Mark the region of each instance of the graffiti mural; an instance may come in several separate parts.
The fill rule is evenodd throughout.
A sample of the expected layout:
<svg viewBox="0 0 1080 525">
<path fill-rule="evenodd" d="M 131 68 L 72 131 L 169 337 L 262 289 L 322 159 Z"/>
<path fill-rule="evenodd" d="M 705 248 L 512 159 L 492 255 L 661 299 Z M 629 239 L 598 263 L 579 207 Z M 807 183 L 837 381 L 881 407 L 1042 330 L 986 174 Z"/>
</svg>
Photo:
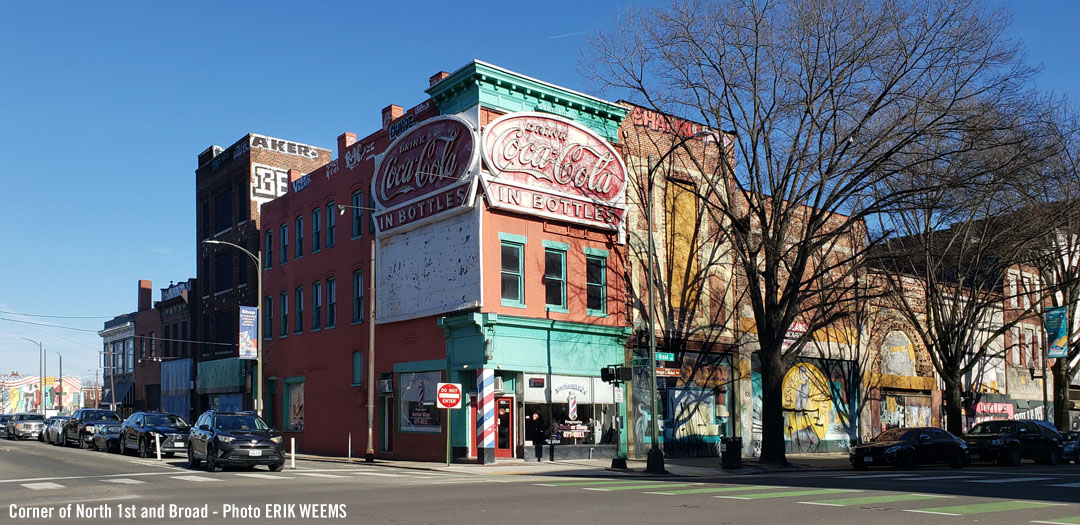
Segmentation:
<svg viewBox="0 0 1080 525">
<path fill-rule="evenodd" d="M 849 410 L 855 403 L 853 398 L 856 393 L 850 390 L 850 363 L 832 360 L 808 359 L 796 363 L 786 372 L 782 382 L 782 400 L 787 448 L 789 452 L 835 452 L 848 450 L 858 424 Z M 755 455 L 760 454 L 762 426 L 761 421 L 761 399 L 762 391 L 759 361 L 756 353 L 752 355 L 753 423 L 750 452 Z"/>
<path fill-rule="evenodd" d="M 902 427 L 910 427 L 933 426 L 932 421 L 932 400 L 930 396 L 925 396 L 882 394 L 881 405 L 881 431 Z"/>
<path fill-rule="evenodd" d="M 40 383 L 39 376 L 0 376 L 0 413 L 10 414 L 20 412 L 42 412 L 39 396 Z M 45 389 L 46 397 L 45 410 L 57 410 L 61 407 L 58 398 L 62 391 L 64 409 L 69 412 L 75 408 L 80 407 L 82 402 L 82 390 L 81 378 L 65 376 L 61 388 L 57 377 L 45 377 Z"/>
</svg>

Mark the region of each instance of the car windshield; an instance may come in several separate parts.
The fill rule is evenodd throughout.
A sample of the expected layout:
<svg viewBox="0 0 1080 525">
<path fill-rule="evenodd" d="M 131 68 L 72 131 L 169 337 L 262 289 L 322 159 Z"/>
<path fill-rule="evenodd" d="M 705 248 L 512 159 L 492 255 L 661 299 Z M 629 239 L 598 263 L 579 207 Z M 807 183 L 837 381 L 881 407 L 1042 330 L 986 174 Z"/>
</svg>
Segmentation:
<svg viewBox="0 0 1080 525">
<path fill-rule="evenodd" d="M 269 428 L 263 420 L 257 416 L 251 415 L 220 415 L 215 417 L 215 428 L 221 430 L 231 431 L 268 430 Z"/>
<path fill-rule="evenodd" d="M 969 432 L 969 434 L 977 435 L 980 434 L 995 434 L 1011 432 L 1015 432 L 1015 422 L 1011 421 L 987 421 L 975 425 Z"/>
<path fill-rule="evenodd" d="M 147 414 L 145 417 L 145 424 L 148 426 L 169 427 L 179 429 L 186 429 L 190 426 L 181 418 L 171 414 Z"/>
<path fill-rule="evenodd" d="M 84 415 L 84 421 L 120 421 L 119 417 L 115 413 L 109 412 L 89 412 Z"/>
<path fill-rule="evenodd" d="M 1063 433 L 1064 440 L 1069 441 L 1074 441 L 1080 436 L 1080 432 L 1074 431 L 1068 431 Z"/>
<path fill-rule="evenodd" d="M 17 419 L 24 421 L 44 421 L 45 417 L 40 414 L 25 414 L 18 417 Z"/>
<path fill-rule="evenodd" d="M 874 442 L 896 441 L 900 441 L 903 437 L 910 429 L 902 428 L 896 428 L 883 432 L 874 438 Z"/>
</svg>

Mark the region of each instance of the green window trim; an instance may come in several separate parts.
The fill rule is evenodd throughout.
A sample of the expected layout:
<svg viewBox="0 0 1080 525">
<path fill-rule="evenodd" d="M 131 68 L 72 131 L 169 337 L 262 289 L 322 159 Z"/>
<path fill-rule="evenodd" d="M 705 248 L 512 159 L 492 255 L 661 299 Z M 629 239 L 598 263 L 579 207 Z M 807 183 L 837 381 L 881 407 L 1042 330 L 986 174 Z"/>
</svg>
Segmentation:
<svg viewBox="0 0 1080 525">
<path fill-rule="evenodd" d="M 542 244 L 544 248 L 564 251 L 569 251 L 570 247 L 569 244 L 561 242 L 548 240 L 544 239 L 546 240 L 542 240 Z"/>
<path fill-rule="evenodd" d="M 584 247 L 583 250 L 586 255 L 604 258 L 608 258 L 610 255 L 609 251 L 605 249 L 594 248 L 590 247 Z"/>
<path fill-rule="evenodd" d="M 498 237 L 501 241 L 505 241 L 522 245 L 527 245 L 527 237 L 519 235 L 501 232 L 499 232 Z"/>
<path fill-rule="evenodd" d="M 567 268 L 566 253 L 569 247 L 563 243 L 556 243 L 549 241 L 544 241 L 545 248 L 544 253 L 544 267 L 542 280 L 545 296 L 545 310 L 562 313 L 569 313 L 567 295 Z M 550 274 L 548 266 L 549 254 L 558 257 L 558 275 Z M 558 287 L 559 296 L 558 303 L 549 302 L 549 291 L 548 286 L 555 283 Z M 556 246 L 548 246 L 550 244 Z"/>
<path fill-rule="evenodd" d="M 305 383 L 305 376 L 291 376 L 283 379 L 282 417 L 281 425 L 282 429 L 282 432 L 303 432 L 303 429 L 293 429 L 288 426 L 289 416 L 289 386 L 293 384 L 301 384 Z"/>
<path fill-rule="evenodd" d="M 500 304 L 505 307 L 526 308 L 524 293 L 525 289 L 524 282 L 524 237 L 500 233 Z M 517 268 L 505 268 L 505 258 L 504 251 L 508 248 L 515 250 L 517 255 Z M 517 288 L 516 299 L 505 297 L 507 291 L 506 287 L 508 278 L 516 278 Z M 515 238 L 522 240 L 504 239 L 504 235 Z"/>
<path fill-rule="evenodd" d="M 593 255 L 586 255 L 586 315 L 592 317 L 607 317 L 608 313 L 606 307 L 608 302 L 607 281 L 606 273 L 607 267 L 607 258 L 603 256 Z M 600 278 L 599 282 L 589 281 L 588 268 L 590 261 L 598 261 L 600 264 Z M 589 300 L 589 292 L 596 286 L 600 293 L 600 301 L 601 309 L 588 308 Z"/>
<path fill-rule="evenodd" d="M 364 351 L 360 350 L 353 352 L 353 360 L 352 364 L 353 366 L 352 381 L 350 386 L 364 386 L 364 380 L 363 366 L 364 356 Z"/>
</svg>

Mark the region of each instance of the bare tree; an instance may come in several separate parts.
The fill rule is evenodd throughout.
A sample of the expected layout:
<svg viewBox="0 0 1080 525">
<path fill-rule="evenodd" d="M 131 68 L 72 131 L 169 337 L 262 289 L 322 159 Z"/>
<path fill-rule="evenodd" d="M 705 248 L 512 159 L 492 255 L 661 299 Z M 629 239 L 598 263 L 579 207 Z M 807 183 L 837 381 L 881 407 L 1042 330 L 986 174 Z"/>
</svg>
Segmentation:
<svg viewBox="0 0 1080 525">
<path fill-rule="evenodd" d="M 904 167 L 925 162 L 915 147 L 929 138 L 949 133 L 965 115 L 956 115 L 955 108 L 975 99 L 991 102 L 1011 95 L 1030 73 L 1017 65 L 1015 49 L 1001 37 L 1007 15 L 988 12 L 975 0 L 729 0 L 718 2 L 678 2 L 668 9 L 630 10 L 613 32 L 596 37 L 582 66 L 605 86 L 630 93 L 631 99 L 669 114 L 684 116 L 732 133 L 734 159 L 722 178 L 711 181 L 724 198 L 712 205 L 730 226 L 734 261 L 745 281 L 748 306 L 753 315 L 762 368 L 763 463 L 786 463 L 781 384 L 802 343 L 846 313 L 818 307 L 844 300 L 845 290 L 822 285 L 843 279 L 870 243 L 845 247 L 844 241 L 863 219 L 910 197 L 917 189 L 888 194 L 874 190 Z M 809 327 L 795 344 L 785 348 L 784 335 L 797 319 Z"/>
</svg>

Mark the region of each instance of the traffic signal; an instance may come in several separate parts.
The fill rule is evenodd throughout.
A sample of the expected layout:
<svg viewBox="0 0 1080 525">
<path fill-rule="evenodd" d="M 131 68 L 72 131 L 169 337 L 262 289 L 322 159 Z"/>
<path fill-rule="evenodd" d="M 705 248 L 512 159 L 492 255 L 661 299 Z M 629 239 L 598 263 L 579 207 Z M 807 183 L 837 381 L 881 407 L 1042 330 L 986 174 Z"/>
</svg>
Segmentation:
<svg viewBox="0 0 1080 525">
<path fill-rule="evenodd" d="M 618 383 L 631 382 L 633 373 L 631 367 L 611 365 L 601 369 L 601 380 L 608 383 Z"/>
<path fill-rule="evenodd" d="M 608 366 L 601 368 L 601 380 L 607 383 L 611 383 L 616 381 L 616 366 Z"/>
</svg>

